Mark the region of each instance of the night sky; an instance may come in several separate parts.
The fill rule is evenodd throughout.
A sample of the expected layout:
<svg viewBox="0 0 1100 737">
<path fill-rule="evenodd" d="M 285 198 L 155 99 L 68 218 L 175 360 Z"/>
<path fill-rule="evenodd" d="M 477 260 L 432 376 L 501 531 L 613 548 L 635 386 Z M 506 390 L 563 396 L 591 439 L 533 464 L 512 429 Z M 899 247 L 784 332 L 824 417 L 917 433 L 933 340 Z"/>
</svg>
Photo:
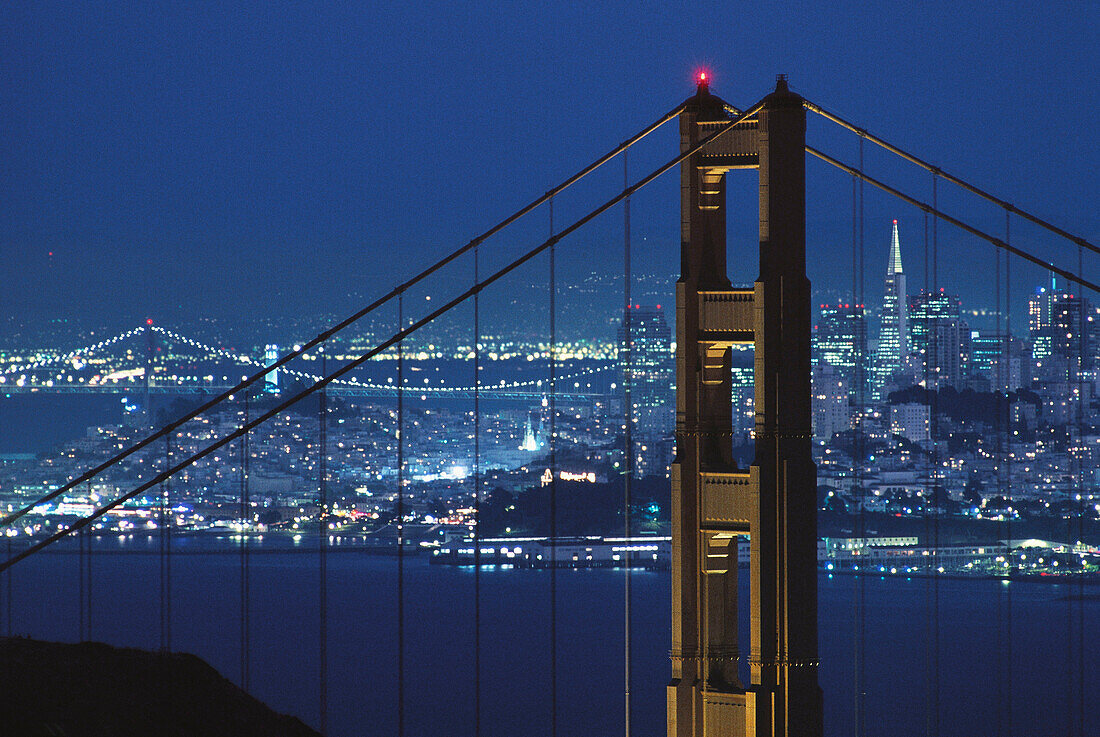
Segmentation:
<svg viewBox="0 0 1100 737">
<path fill-rule="evenodd" d="M 911 2 L 785 4 L 752 2 L 680 3 L 286 3 L 7 2 L 0 11 L 0 180 L 0 242 L 5 278 L 0 298 L 6 313 L 28 319 L 77 314 L 128 325 L 149 314 L 162 318 L 348 311 L 395 282 L 472 237 L 667 111 L 694 91 L 693 73 L 708 69 L 716 94 L 745 107 L 773 89 L 776 73 L 787 73 L 794 90 L 943 167 L 1094 242 L 1099 242 L 1097 130 L 1100 4 Z M 823 301 L 852 291 L 852 186 L 849 178 L 811 161 L 809 220 L 811 275 Z M 864 212 L 866 301 L 880 299 L 891 218 L 898 217 L 911 291 L 925 283 L 921 214 L 868 191 Z M 672 273 L 678 261 L 678 204 L 675 172 L 632 205 L 636 268 Z M 938 235 L 940 283 L 974 302 L 989 301 L 990 248 L 941 225 Z M 562 247 L 562 271 L 621 268 L 622 214 L 615 211 Z M 731 245 L 755 260 L 755 176 L 740 174 L 731 195 Z M 619 162 L 556 207 L 559 227 L 615 193 L 623 181 Z M 930 177 L 867 149 L 868 169 L 927 199 Z M 673 125 L 631 153 L 630 169 L 637 177 L 677 153 Z M 1013 241 L 1075 267 L 1078 254 L 1031 227 L 1013 223 Z M 1002 236 L 1003 215 L 943 189 L 940 203 Z M 853 163 L 859 155 L 855 137 L 832 133 L 811 115 L 809 141 Z M 494 242 L 501 258 L 544 237 L 549 222 L 542 211 L 510 238 Z M 1021 296 L 1042 276 L 1021 266 L 1012 276 Z M 750 265 L 730 275 L 741 283 L 756 276 Z"/>
</svg>

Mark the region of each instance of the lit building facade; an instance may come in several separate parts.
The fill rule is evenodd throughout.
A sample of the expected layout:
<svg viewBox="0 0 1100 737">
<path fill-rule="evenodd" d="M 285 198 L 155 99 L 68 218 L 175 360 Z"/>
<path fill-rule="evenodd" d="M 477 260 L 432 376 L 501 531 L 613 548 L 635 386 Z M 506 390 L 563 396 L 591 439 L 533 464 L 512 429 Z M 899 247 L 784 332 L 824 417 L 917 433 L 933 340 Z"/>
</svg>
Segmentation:
<svg viewBox="0 0 1100 737">
<path fill-rule="evenodd" d="M 814 329 L 812 354 L 815 366 L 827 366 L 833 368 L 846 384 L 853 398 L 861 398 L 866 388 L 866 370 L 868 362 L 866 319 L 865 306 L 860 304 L 842 303 L 835 305 L 820 305 L 820 319 Z"/>
<path fill-rule="evenodd" d="M 671 434 L 675 417 L 674 402 L 674 359 L 671 350 L 671 331 L 661 307 L 634 306 L 626 310 L 618 332 L 619 356 L 624 372 L 624 384 L 629 382 L 634 444 L 642 443 L 648 446 L 659 447 L 658 439 Z M 645 463 L 645 468 L 635 463 L 637 472 L 655 472 L 667 465 L 650 456 Z"/>
<path fill-rule="evenodd" d="M 1032 346 L 1032 355 L 1039 377 L 1050 379 L 1074 377 L 1079 370 L 1089 370 L 1096 366 L 1096 354 L 1100 345 L 1100 312 L 1090 301 L 1079 294 L 1059 290 L 1053 279 L 1050 288 L 1039 287 L 1028 301 L 1029 335 Z"/>
<path fill-rule="evenodd" d="M 947 294 L 942 288 L 937 291 L 921 291 L 909 298 L 908 319 L 910 332 L 909 343 L 918 364 L 919 378 L 931 388 L 943 386 L 960 386 L 968 368 L 970 330 L 961 317 L 961 304 L 958 295 Z"/>
<path fill-rule="evenodd" d="M 812 400 L 811 405 L 814 439 L 829 441 L 834 434 L 849 430 L 851 426 L 850 388 L 847 381 L 833 366 L 819 364 L 813 368 L 812 379 Z"/>
<path fill-rule="evenodd" d="M 279 369 L 273 369 L 266 374 L 264 380 L 264 393 L 275 394 L 279 393 Z M 265 344 L 264 359 L 265 366 L 271 366 L 278 361 L 278 344 Z"/>
<path fill-rule="evenodd" d="M 930 440 L 930 409 L 928 405 L 917 403 L 905 403 L 890 406 L 890 429 L 891 433 L 918 443 Z"/>
<path fill-rule="evenodd" d="M 893 220 L 889 256 L 885 279 L 885 288 L 881 313 L 878 343 L 873 365 L 873 374 L 871 383 L 872 393 L 875 398 L 881 398 L 892 376 L 902 369 L 909 354 L 908 299 L 906 278 L 902 264 L 897 220 Z"/>
</svg>

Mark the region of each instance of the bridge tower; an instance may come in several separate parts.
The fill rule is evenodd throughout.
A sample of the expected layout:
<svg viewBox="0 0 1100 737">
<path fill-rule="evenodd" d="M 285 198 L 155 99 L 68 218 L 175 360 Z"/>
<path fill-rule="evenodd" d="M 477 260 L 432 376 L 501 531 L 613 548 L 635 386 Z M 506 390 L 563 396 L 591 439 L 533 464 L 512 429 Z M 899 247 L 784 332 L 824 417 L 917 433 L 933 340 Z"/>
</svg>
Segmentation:
<svg viewBox="0 0 1100 737">
<path fill-rule="evenodd" d="M 805 268 L 805 115 L 802 98 L 790 92 L 783 76 L 759 112 L 681 163 L 682 274 L 677 284 L 677 455 L 672 468 L 672 679 L 668 688 L 668 737 L 821 737 L 822 711 L 817 662 L 816 469 L 811 457 L 810 297 Z M 740 169 L 759 170 L 759 275 L 752 289 L 732 289 L 726 270 L 726 173 Z M 731 348 L 736 343 L 752 343 L 755 349 L 755 460 L 748 469 L 737 468 L 732 459 Z M 711 93 L 704 76 L 680 116 L 681 150 L 686 151 L 730 122 L 727 104 Z M 738 670 L 738 536 L 750 539 L 749 683 L 742 683 Z"/>
<path fill-rule="evenodd" d="M 155 421 L 151 406 L 151 391 L 153 378 L 154 361 L 157 347 L 155 338 L 152 331 L 153 319 L 147 317 L 145 332 L 143 387 L 144 394 L 142 411 L 145 427 L 155 427 Z"/>
</svg>

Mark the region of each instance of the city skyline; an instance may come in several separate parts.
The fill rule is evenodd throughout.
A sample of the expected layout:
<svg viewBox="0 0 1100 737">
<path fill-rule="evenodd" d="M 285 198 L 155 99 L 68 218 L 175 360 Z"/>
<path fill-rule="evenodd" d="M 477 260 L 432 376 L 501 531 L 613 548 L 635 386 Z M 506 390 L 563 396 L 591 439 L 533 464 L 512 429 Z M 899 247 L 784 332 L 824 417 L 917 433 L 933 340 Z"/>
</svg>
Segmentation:
<svg viewBox="0 0 1100 737">
<path fill-rule="evenodd" d="M 760 96 L 777 70 L 790 72 L 793 87 L 837 109 L 868 111 L 864 125 L 893 132 L 896 142 L 1095 242 L 1100 228 L 1089 193 L 1097 191 L 1097 168 L 1082 151 L 1095 91 L 1079 81 L 1094 76 L 1096 61 L 1083 54 L 1092 8 L 1051 7 L 1039 20 L 1013 6 L 989 10 L 894 2 L 872 8 L 843 6 L 805 10 L 808 21 L 777 25 L 763 7 L 737 14 L 738 37 L 753 39 L 754 53 L 728 57 L 723 26 L 661 8 L 605 7 L 585 10 L 546 6 L 529 13 L 501 10 L 514 31 L 496 38 L 499 19 L 483 7 L 462 14 L 445 4 L 421 6 L 408 34 L 396 10 L 372 16 L 363 9 L 335 6 L 315 15 L 265 12 L 263 4 L 242 3 L 237 10 L 169 2 L 162 13 L 48 4 L 3 10 L 13 123 L 5 142 L 5 184 L 12 195 L 0 216 L 5 264 L 23 277 L 0 297 L 8 312 L 45 322 L 60 311 L 168 321 L 173 312 L 231 318 L 286 312 L 349 313 L 377 294 L 364 286 L 372 272 L 392 283 L 473 236 L 568 174 L 560 162 L 587 160 L 682 97 L 696 68 L 706 67 L 723 96 L 738 105 Z M 809 273 L 822 298 L 846 288 L 834 265 L 852 250 L 851 203 L 838 180 L 810 163 Z M 640 194 L 633 217 L 635 265 L 670 275 L 676 271 L 676 218 L 657 204 L 675 188 L 661 181 L 652 195 Z M 424 136 L 455 135 L 463 145 L 437 154 L 432 192 L 396 173 L 404 158 L 402 117 L 424 100 L 437 101 L 433 116 L 417 129 Z M 898 218 L 904 238 L 918 247 L 905 258 L 911 274 L 923 274 L 920 213 L 890 204 L 869 188 L 864 209 L 869 297 L 882 278 L 875 258 L 878 226 Z M 622 242 L 619 222 L 600 218 L 594 232 L 562 243 L 560 268 L 597 258 Z M 756 276 L 751 206 L 731 222 L 730 253 L 744 253 L 733 281 L 750 282 Z M 937 233 L 946 264 L 950 258 L 984 259 L 989 250 L 944 226 Z M 1032 104 L 1062 98 L 1082 101 L 1057 115 L 1021 121 L 1009 99 Z M 643 46 L 657 28 L 666 39 L 639 70 L 612 49 Z M 672 140 L 657 132 L 650 153 L 632 155 L 631 170 L 640 173 L 664 158 Z M 1012 239 L 1045 255 L 1068 257 L 1021 222 Z M 941 285 L 976 304 L 982 284 Z M 1050 169 L 1072 185 L 1067 191 L 1044 185 Z M 516 160 L 525 160 L 524 176 L 496 177 Z M 578 211 L 574 199 L 559 200 L 559 221 Z M 926 200 L 930 182 L 914 178 L 907 188 Z M 578 28 L 535 44 L 543 28 Z M 617 43 L 597 42 L 595 28 L 613 29 Z M 955 126 L 953 110 L 966 109 L 974 125 Z M 730 189 L 735 208 L 748 203 L 752 193 Z M 488 133 L 500 118 L 510 131 L 504 139 Z M 546 229 L 540 223 L 518 237 L 529 242 Z M 617 191 L 622 172 L 616 172 L 605 191 Z M 1021 286 L 1044 278 L 1019 272 Z M 714 5 L 709 12 L 727 18 L 730 10 Z M 948 141 L 933 132 L 956 129 Z"/>
<path fill-rule="evenodd" d="M 362 734 L 623 734 L 638 737 L 822 737 L 840 734 L 1092 734 L 1098 715 L 1086 705 L 1100 653 L 1086 644 L 1100 611 L 1086 587 L 1100 580 L 1100 252 L 1099 169 L 1091 139 L 1099 7 L 884 3 L 811 6 L 536 5 L 188 3 L 130 6 L 52 1 L 0 9 L 0 63 L 6 71 L 0 251 L 11 275 L 0 302 L 0 657 L 13 665 L 0 675 L 0 733 L 195 733 L 200 715 L 241 733 L 273 720 L 294 737 L 350 737 Z M 1027 672 L 1028 703 L 1012 699 Z"/>
</svg>

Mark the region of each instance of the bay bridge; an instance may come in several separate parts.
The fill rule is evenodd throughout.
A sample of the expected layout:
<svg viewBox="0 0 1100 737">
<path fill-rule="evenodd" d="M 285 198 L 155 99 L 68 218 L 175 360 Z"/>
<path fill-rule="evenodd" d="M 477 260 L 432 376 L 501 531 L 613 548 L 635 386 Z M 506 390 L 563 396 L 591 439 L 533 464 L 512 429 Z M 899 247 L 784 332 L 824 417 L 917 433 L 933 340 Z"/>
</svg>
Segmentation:
<svg viewBox="0 0 1100 737">
<path fill-rule="evenodd" d="M 851 180 L 852 298 L 865 304 L 863 206 L 868 184 L 920 212 L 924 226 L 926 290 L 939 286 L 938 228 L 950 225 L 988 248 L 971 259 L 992 260 L 999 315 L 1010 315 L 1012 265 L 1026 263 L 1091 293 L 1100 287 L 1085 277 L 1084 254 L 1100 248 L 956 176 L 790 90 L 785 76 L 763 99 L 742 110 L 713 95 L 704 75 L 695 94 L 560 184 L 354 314 L 271 362 L 235 356 L 254 371 L 232 386 L 212 385 L 201 405 L 5 517 L 9 531 L 38 506 L 67 497 L 142 450 L 164 448 L 163 464 L 143 481 L 73 521 L 10 549 L 0 569 L 8 577 L 63 540 L 79 539 L 79 591 L 80 639 L 92 639 L 92 557 L 85 538 L 96 522 L 136 497 L 160 496 L 157 532 L 161 649 L 173 649 L 173 591 L 186 583 L 173 580 L 173 480 L 209 455 L 240 451 L 239 684 L 246 689 L 260 663 L 253 662 L 251 600 L 260 594 L 253 581 L 248 458 L 250 435 L 308 396 L 317 395 L 315 516 L 317 589 L 303 602 L 317 613 L 316 726 L 328 734 L 334 709 L 359 710 L 359 733 L 372 732 L 369 713 L 392 712 L 391 731 L 401 735 L 425 732 L 417 712 L 447 698 L 449 682 L 429 694 L 412 658 L 422 611 L 409 607 L 406 503 L 411 503 L 406 416 L 412 396 L 427 392 L 407 385 L 405 342 L 417 331 L 460 309 L 469 311 L 474 373 L 468 386 L 437 389 L 472 401 L 470 431 L 475 448 L 470 490 L 472 567 L 468 719 L 449 731 L 493 735 L 504 725 L 488 708 L 513 709 L 493 696 L 500 682 L 493 650 L 503 645 L 488 635 L 490 607 L 479 524 L 491 492 L 480 463 L 483 400 L 546 396 L 549 539 L 557 539 L 558 462 L 569 450 L 557 433 L 562 404 L 585 397 L 557 357 L 558 250 L 564 240 L 613 207 L 623 209 L 622 492 L 622 632 L 620 683 L 604 683 L 597 711 L 615 711 L 624 734 L 756 736 L 840 734 L 838 714 L 845 713 L 843 734 L 952 734 L 959 711 L 979 710 L 990 734 L 1032 734 L 1045 725 L 1070 736 L 1094 733 L 1097 718 L 1086 709 L 1086 682 L 1096 664 L 1087 659 L 1086 576 L 1068 573 L 1065 647 L 1056 662 L 1058 703 L 1037 704 L 1017 695 L 1051 687 L 1016 671 L 1011 591 L 998 595 L 998 619 L 985 625 L 986 654 L 944 651 L 939 617 L 943 570 L 932 555 L 918 567 L 932 613 L 905 630 L 924 650 L 923 712 L 889 723 L 886 709 L 870 700 L 884 669 L 867 626 L 864 577 L 854 577 L 851 600 L 853 667 L 849 703 L 836 704 L 837 684 L 822 678 L 836 628 L 819 614 L 817 470 L 812 453 L 811 390 L 811 288 L 806 269 L 806 161 L 822 161 Z M 671 467 L 670 642 L 638 641 L 631 633 L 640 607 L 655 606 L 634 596 L 642 561 L 632 551 L 633 432 L 630 208 L 633 195 L 672 169 L 680 170 L 681 274 L 676 286 L 676 454 Z M 394 652 L 359 666 L 365 676 L 392 684 L 391 697 L 370 701 L 375 688 L 363 686 L 361 700 L 330 701 L 332 656 L 339 646 L 328 635 L 334 592 L 328 583 L 336 517 L 330 493 L 327 398 L 342 391 L 394 400 L 395 562 Z M 495 388 L 480 381 L 483 294 L 537 259 L 546 270 L 548 351 L 544 384 Z M 545 734 L 582 733 L 584 715 L 564 718 L 579 697 L 559 675 L 564 647 L 558 622 L 571 616 L 558 599 L 562 565 L 551 546 L 546 568 L 548 641 L 538 674 L 548 706 L 537 722 Z M 743 171 L 757 170 L 759 270 L 752 287 L 734 287 L 727 258 L 727 189 Z M 738 464 L 732 450 L 731 351 L 746 344 L 754 347 L 754 458 L 746 468 Z M 623 189 L 564 227 L 554 221 L 554 198 L 617 157 L 623 161 Z M 380 309 L 394 312 L 394 333 L 353 359 L 334 363 L 322 350 L 343 330 Z M 488 270 L 481 261 L 486 241 L 536 210 L 548 213 L 548 237 Z M 626 151 L 673 120 L 679 124 L 680 151 L 640 178 L 631 178 Z M 180 432 L 191 421 L 243 397 L 246 408 L 239 422 L 194 452 L 179 453 Z M 867 145 L 884 150 L 928 175 L 929 196 L 904 190 L 867 172 L 862 156 Z M 249 413 L 247 401 L 268 376 L 306 354 L 318 357 L 319 373 L 298 373 L 305 386 Z M 851 164 L 806 142 L 808 113 L 857 136 L 860 160 Z M 1003 212 L 1004 230 L 995 235 L 963 213 L 947 212 L 939 201 L 948 185 L 959 188 Z M 1036 226 L 1075 249 L 1076 263 L 1046 259 L 1012 239 L 1016 221 Z M 1002 657 L 997 684 L 977 683 L 967 695 L 950 692 L 940 684 L 977 657 Z M 363 385 L 350 378 L 357 367 L 390 350 L 396 351 L 394 385 Z M 1072 474 L 1078 506 L 1065 527 L 1083 540 L 1090 456 L 1080 451 Z M 636 662 L 652 662 L 654 652 L 671 661 L 665 692 L 638 694 Z M 858 482 L 865 455 L 865 390 L 856 382 L 852 475 Z M 422 281 L 446 272 L 452 295 L 425 307 L 407 298 Z M 1082 400 L 1087 383 L 1084 334 L 1068 336 L 1078 355 L 1065 376 Z M 1000 462 L 992 479 L 1012 502 L 1010 443 L 993 449 Z M 632 719 L 641 699 L 664 706 L 663 727 Z M 922 521 L 933 548 L 947 520 L 929 506 Z M 739 540 L 749 539 L 747 598 L 740 581 Z M 940 459 L 932 442 L 927 493 L 933 497 Z M 854 539 L 869 537 L 863 503 L 855 520 Z M 932 360 L 924 360 L 924 388 L 936 385 Z M 1076 425 L 1082 436 L 1084 401 L 1077 401 Z M 885 670 L 915 668 L 913 663 L 887 664 Z M 61 364 L 77 353 L 47 359 Z M 1012 539 L 1010 514 L 1003 537 Z M 19 594 L 7 589 L 8 607 Z"/>
<path fill-rule="evenodd" d="M 228 375 L 156 375 L 153 363 L 157 347 L 151 341 L 158 339 L 168 342 L 177 353 L 177 361 L 219 361 L 236 368 L 262 368 L 274 361 L 213 345 L 149 322 L 103 340 L 65 352 L 53 353 L 42 352 L 21 360 L 12 360 L 0 374 L 0 392 L 8 394 L 44 393 L 49 394 L 140 393 L 178 395 L 199 395 L 220 394 L 232 389 Z M 446 399 L 471 399 L 476 391 L 482 396 L 491 399 L 531 401 L 548 393 L 541 378 L 527 381 L 502 381 L 477 386 L 423 383 L 412 387 L 409 391 Z M 573 400 L 607 396 L 605 392 L 594 390 L 588 377 L 611 372 L 611 365 L 586 366 L 556 378 L 555 395 Z M 394 398 L 398 395 L 394 382 L 380 383 L 351 377 L 337 380 L 327 391 L 330 396 Z M 277 391 L 278 385 L 270 377 L 278 372 L 293 379 L 315 382 L 322 377 L 313 373 L 284 366 L 265 374 L 265 384 L 269 391 Z M 88 370 L 91 358 L 111 368 L 96 372 Z"/>
</svg>

